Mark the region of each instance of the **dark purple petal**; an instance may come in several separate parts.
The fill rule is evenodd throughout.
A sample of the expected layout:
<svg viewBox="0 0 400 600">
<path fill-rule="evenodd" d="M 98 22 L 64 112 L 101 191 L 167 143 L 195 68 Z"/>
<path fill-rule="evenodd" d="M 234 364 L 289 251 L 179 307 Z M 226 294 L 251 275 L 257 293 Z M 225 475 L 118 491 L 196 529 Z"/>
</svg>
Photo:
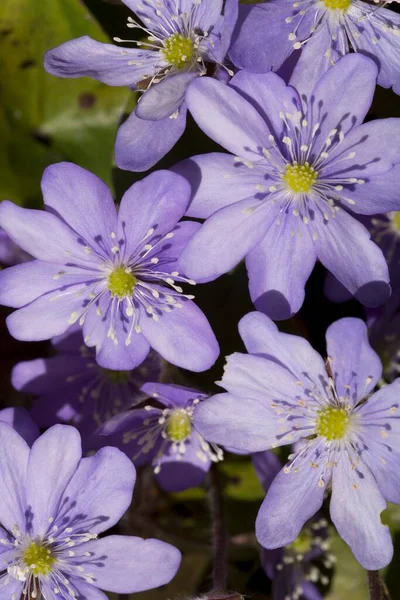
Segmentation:
<svg viewBox="0 0 400 600">
<path fill-rule="evenodd" d="M 192 404 L 193 400 L 200 398 L 202 395 L 199 391 L 192 389 L 176 385 L 149 382 L 144 384 L 141 388 L 141 391 L 147 395 L 156 399 L 167 407 L 171 408 L 178 407 L 184 408 Z"/>
<path fill-rule="evenodd" d="M 40 433 L 39 428 L 25 408 L 19 407 L 11 407 L 0 410 L 0 421 L 9 424 L 26 442 L 30 447 L 35 440 L 39 437 Z"/>
<path fill-rule="evenodd" d="M 138 101 L 135 111 L 136 116 L 141 119 L 155 121 L 163 120 L 172 117 L 185 100 L 186 91 L 191 82 L 199 76 L 198 72 L 180 73 L 166 77 L 163 81 L 152 86 Z"/>
<path fill-rule="evenodd" d="M 193 431 L 191 437 L 185 443 L 185 452 L 180 454 L 173 450 L 171 443 L 168 449 L 157 462 L 161 468 L 160 472 L 156 476 L 157 480 L 161 488 L 168 492 L 179 492 L 201 485 L 211 465 L 211 459 L 202 451 L 200 442 L 197 433 Z"/>
</svg>

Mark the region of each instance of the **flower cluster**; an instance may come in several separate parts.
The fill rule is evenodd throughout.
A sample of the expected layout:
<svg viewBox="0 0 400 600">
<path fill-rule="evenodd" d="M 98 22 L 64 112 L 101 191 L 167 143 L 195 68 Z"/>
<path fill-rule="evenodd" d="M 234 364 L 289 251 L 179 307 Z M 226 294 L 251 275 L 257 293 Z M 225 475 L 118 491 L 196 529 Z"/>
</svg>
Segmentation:
<svg viewBox="0 0 400 600">
<path fill-rule="evenodd" d="M 47 49 L 43 65 L 48 74 L 63 78 L 91 77 L 105 85 L 129 87 L 135 94 L 135 109 L 119 127 L 115 143 L 115 162 L 120 169 L 145 173 L 166 156 L 185 131 L 188 111 L 199 129 L 223 151 L 198 154 L 196 149 L 169 169 L 155 170 L 133 183 L 117 202 L 106 184 L 94 174 L 68 161 L 47 166 L 42 179 L 44 209 L 23 207 L 4 199 L 0 207 L 0 304 L 17 310 L 6 316 L 7 331 L 18 341 L 51 341 L 49 355 L 17 362 L 10 377 L 14 388 L 33 399 L 28 408 L 10 407 L 0 411 L 0 576 L 4 598 L 46 599 L 104 600 L 103 590 L 123 595 L 163 586 L 175 576 L 182 558 L 178 549 L 166 542 L 123 535 L 101 536 L 130 510 L 127 528 L 133 526 L 135 507 L 131 503 L 137 468 L 167 492 L 180 492 L 209 482 L 211 506 L 220 493 L 214 489 L 225 453 L 250 454 L 266 494 L 254 525 L 262 567 L 273 583 L 273 600 L 320 600 L 331 581 L 335 558 L 330 551 L 331 522 L 365 570 L 376 571 L 389 565 L 394 549 L 384 514 L 388 502 L 400 503 L 399 355 L 400 257 L 400 118 L 374 118 L 370 112 L 377 84 L 400 96 L 400 18 L 397 0 L 273 0 L 241 5 L 238 0 L 122 0 L 128 11 L 126 40 L 115 36 L 109 45 L 84 36 Z M 250 298 L 256 309 L 240 318 L 239 331 L 247 352 L 228 355 L 218 394 L 200 375 L 192 389 L 190 373 L 204 373 L 214 366 L 221 352 L 202 291 L 214 302 L 212 282 L 235 269 L 245 259 Z M 367 308 L 365 321 L 358 318 L 329 319 L 323 358 L 304 337 L 280 332 L 274 321 L 289 319 L 302 309 L 307 283 L 318 260 L 328 272 L 326 292 L 334 300 L 353 298 Z M 229 592 L 223 564 L 214 566 L 214 589 L 203 598 L 241 598 L 241 592 Z M 214 529 L 217 539 L 223 519 L 217 513 Z M 269 452 L 290 445 L 288 455 Z M 287 330 L 299 331 L 302 315 Z M 196 303 L 193 290 L 204 283 Z"/>
</svg>

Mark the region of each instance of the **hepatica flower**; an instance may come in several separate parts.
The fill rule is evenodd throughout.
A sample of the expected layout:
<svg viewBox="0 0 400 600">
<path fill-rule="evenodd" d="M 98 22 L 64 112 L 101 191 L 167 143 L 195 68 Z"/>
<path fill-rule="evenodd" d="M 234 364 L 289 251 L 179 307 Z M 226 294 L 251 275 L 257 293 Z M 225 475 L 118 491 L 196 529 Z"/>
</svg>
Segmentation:
<svg viewBox="0 0 400 600">
<path fill-rule="evenodd" d="M 72 427 L 57 424 L 36 440 L 31 449 L 22 438 L 8 425 L 0 423 L 0 430 L 2 503 L 0 509 L 0 580 L 3 595 L 11 600 L 43 598 L 47 600 L 58 598 L 96 598 L 106 600 L 106 596 L 100 589 L 123 594 L 148 590 L 167 583 L 174 577 L 180 562 L 180 552 L 172 546 L 157 540 L 115 535 L 98 539 L 98 535 L 117 523 L 130 504 L 135 480 L 135 469 L 128 459 L 117 448 L 103 448 L 96 455 L 81 459 L 80 434 Z"/>
<path fill-rule="evenodd" d="M 152 351 L 142 364 L 135 369 L 125 371 L 111 370 L 99 366 L 95 359 L 95 350 L 87 347 L 84 343 L 80 326 L 74 326 L 65 335 L 53 340 L 53 345 L 58 352 L 57 356 L 32 360 L 18 363 L 14 368 L 12 374 L 12 383 L 15 388 L 27 394 L 38 396 L 31 413 L 35 421 L 42 427 L 48 427 L 59 422 L 72 423 L 82 434 L 87 448 L 91 434 L 102 424 L 116 414 L 140 403 L 147 396 L 139 390 L 147 380 L 157 380 L 161 373 L 161 358 Z"/>
<path fill-rule="evenodd" d="M 46 211 L 27 210 L 5 201 L 0 206 L 0 223 L 13 240 L 37 259 L 0 272 L 0 303 L 20 309 L 8 317 L 8 326 L 12 336 L 22 340 L 43 340 L 62 334 L 75 322 L 82 326 L 85 344 L 96 349 L 98 363 L 106 369 L 129 370 L 143 363 L 152 345 L 167 361 L 194 371 L 207 370 L 215 361 L 218 354 L 218 344 L 205 316 L 192 301 L 193 295 L 183 294 L 182 283 L 194 284 L 176 270 L 177 258 L 200 224 L 192 222 L 177 223 L 189 204 L 190 188 L 185 180 L 169 172 L 157 172 L 132 186 L 124 195 L 117 213 L 110 191 L 102 181 L 84 169 L 69 163 L 60 163 L 46 169 L 42 182 Z"/>
<path fill-rule="evenodd" d="M 45 57 L 45 68 L 51 74 L 62 77 L 90 76 L 112 86 L 126 86 L 143 93 L 135 111 L 119 131 L 116 144 L 116 159 L 119 167 L 137 171 L 146 171 L 169 151 L 182 134 L 186 124 L 185 92 L 189 84 L 197 77 L 215 73 L 218 65 L 222 66 L 229 46 L 238 11 L 238 0 L 155 0 L 124 0 L 125 5 L 136 14 L 128 18 L 129 39 L 114 38 L 117 46 L 97 42 L 86 36 L 68 42 L 48 52 Z M 133 44 L 133 48 L 118 46 L 123 43 Z"/>
<path fill-rule="evenodd" d="M 159 484 L 165 490 L 175 492 L 200 485 L 213 462 L 222 460 L 223 454 L 221 449 L 209 443 L 197 430 L 193 423 L 193 416 L 197 407 L 204 398 L 198 391 L 174 385 L 147 383 L 141 389 L 151 400 L 145 407 L 126 412 L 116 416 L 97 431 L 103 436 L 103 443 L 110 443 L 124 451 L 137 466 L 151 463 Z"/>
<path fill-rule="evenodd" d="M 386 88 L 393 86 L 395 93 L 400 93 L 400 64 L 398 58 L 400 51 L 400 15 L 390 9 L 394 2 L 374 0 L 303 0 L 299 2 L 292 0 L 269 0 L 265 3 L 249 6 L 241 6 L 233 45 L 230 54 L 233 61 L 238 67 L 261 73 L 278 69 L 282 64 L 294 51 L 302 49 L 298 67 L 307 71 L 307 75 L 312 78 L 317 77 L 344 55 L 353 50 L 372 57 L 379 66 L 378 83 Z"/>
<path fill-rule="evenodd" d="M 316 585 L 327 586 L 329 582 L 329 572 L 336 562 L 336 558 L 330 551 L 330 542 L 328 532 L 328 522 L 322 517 L 321 513 L 317 513 L 314 517 L 307 522 L 294 542 L 287 546 L 271 550 L 261 549 L 261 563 L 267 575 L 273 582 L 273 600 L 322 600 L 323 596 Z M 255 453 L 252 458 L 258 476 L 264 488 L 266 494 L 274 478 L 282 468 L 280 460 L 270 451 Z"/>
<path fill-rule="evenodd" d="M 216 153 L 198 156 L 179 164 L 175 169 L 186 176 L 193 186 L 194 194 L 187 214 L 208 220 L 184 250 L 180 263 L 187 275 L 199 280 L 209 280 L 229 271 L 245 257 L 249 278 L 250 294 L 257 308 L 275 319 L 287 318 L 300 309 L 304 298 L 304 286 L 318 258 L 351 293 L 368 306 L 375 306 L 386 300 L 390 292 L 387 265 L 381 250 L 371 241 L 369 231 L 353 217 L 351 213 L 367 215 L 396 210 L 400 207 L 398 184 L 400 172 L 400 119 L 384 119 L 363 124 L 374 94 L 377 69 L 373 61 L 360 55 L 350 55 L 343 58 L 322 77 L 308 98 L 302 97 L 275 74 L 257 75 L 242 71 L 233 78 L 230 87 L 208 78 L 195 82 L 188 91 L 187 98 L 190 109 L 201 128 L 232 154 Z M 338 90 L 345 90 L 347 94 L 338 96 Z"/>
<path fill-rule="evenodd" d="M 380 569 L 390 562 L 393 550 L 389 529 L 382 521 L 382 513 L 386 507 L 386 501 L 400 503 L 399 406 L 400 379 L 373 394 L 373 389 L 381 377 L 382 367 L 379 359 L 368 343 L 366 326 L 360 319 L 343 318 L 329 327 L 327 333 L 327 363 L 300 337 L 281 333 L 267 316 L 256 312 L 245 316 L 238 326 L 249 354 L 236 353 L 229 357 L 221 384 L 227 391 L 204 401 L 196 410 L 195 426 L 206 439 L 240 451 L 257 452 L 287 444 L 297 444 L 288 462 L 273 481 L 257 517 L 256 534 L 261 545 L 269 550 L 293 543 L 303 526 L 321 507 L 326 491 L 331 488 L 330 515 L 338 532 L 351 548 L 357 559 L 368 570 Z"/>
<path fill-rule="evenodd" d="M 0 262 L 4 265 L 9 266 L 25 262 L 32 259 L 32 258 L 29 254 L 25 252 L 11 240 L 5 231 L 0 230 Z"/>
</svg>

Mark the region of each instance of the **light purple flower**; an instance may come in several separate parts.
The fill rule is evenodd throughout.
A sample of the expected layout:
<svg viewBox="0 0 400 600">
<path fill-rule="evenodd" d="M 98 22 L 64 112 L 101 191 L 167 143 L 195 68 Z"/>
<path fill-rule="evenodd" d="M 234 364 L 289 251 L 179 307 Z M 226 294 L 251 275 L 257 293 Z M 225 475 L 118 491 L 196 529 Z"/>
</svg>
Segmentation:
<svg viewBox="0 0 400 600">
<path fill-rule="evenodd" d="M 97 431 L 103 437 L 103 442 L 120 448 L 138 466 L 151 463 L 160 486 L 167 491 L 176 492 L 200 485 L 208 472 L 212 463 L 223 459 L 223 451 L 214 445 L 210 445 L 198 432 L 193 423 L 193 415 L 198 405 L 205 398 L 198 391 L 174 385 L 147 383 L 141 389 L 151 400 L 144 408 L 136 409 L 117 415 Z"/>
<path fill-rule="evenodd" d="M 116 43 L 132 43 L 139 47 L 131 49 L 97 42 L 86 36 L 65 43 L 47 53 L 44 60 L 45 69 L 51 74 L 62 77 L 90 76 L 112 86 L 127 86 L 144 93 L 131 117 L 121 126 L 116 143 L 116 160 L 119 167 L 135 171 L 146 171 L 162 158 L 174 145 L 185 129 L 187 108 L 185 101 L 186 89 L 196 77 L 215 72 L 225 59 L 238 12 L 238 0 L 162 0 L 124 0 L 125 5 L 134 12 L 144 25 L 139 24 L 136 17 L 128 17 L 128 31 L 139 30 L 138 34 L 127 40 L 113 38 Z"/>
<path fill-rule="evenodd" d="M 22 407 L 11 407 L 0 410 L 0 422 L 8 424 L 22 437 L 29 446 L 31 446 L 40 434 L 39 428 L 26 409 Z"/>
<path fill-rule="evenodd" d="M 269 550 L 293 543 L 304 525 L 321 507 L 329 485 L 332 490 L 330 512 L 333 523 L 360 563 L 367 569 L 376 570 L 389 564 L 393 551 L 389 528 L 381 521 L 381 514 L 386 508 L 386 501 L 400 503 L 400 440 L 399 407 L 400 379 L 373 394 L 374 388 L 381 377 L 382 367 L 379 358 L 369 345 L 365 323 L 359 319 L 345 318 L 336 322 L 327 329 L 327 364 L 312 348 L 306 340 L 296 336 L 280 333 L 274 323 L 265 315 L 255 312 L 244 317 L 238 326 L 249 354 L 236 353 L 228 357 L 221 385 L 228 391 L 204 401 L 195 412 L 195 426 L 207 440 L 242 451 L 257 452 L 283 445 L 298 443 L 287 464 L 274 480 L 257 517 L 256 534 L 261 545 Z"/>
<path fill-rule="evenodd" d="M 96 455 L 82 459 L 80 436 L 75 428 L 63 425 L 54 426 L 36 440 L 31 449 L 22 438 L 8 425 L 0 423 L 0 478 L 2 493 L 0 512 L 1 570 L 0 581 L 4 597 L 15 599 L 22 597 L 48 599 L 67 598 L 107 600 L 101 589 L 122 594 L 137 592 L 161 586 L 173 578 L 180 564 L 180 552 L 172 546 L 157 540 L 115 535 L 98 539 L 98 535 L 116 524 L 130 505 L 135 479 L 135 468 L 117 448 L 103 448 Z"/>
<path fill-rule="evenodd" d="M 323 596 L 316 584 L 326 586 L 329 582 L 328 572 L 336 562 L 335 556 L 329 552 L 330 548 L 330 541 L 328 535 L 328 523 L 319 511 L 310 521 L 306 523 L 296 540 L 288 546 L 271 550 L 261 548 L 261 561 L 263 568 L 267 575 L 273 582 L 273 600 L 322 600 Z M 281 461 L 270 450 L 253 454 L 253 464 L 266 493 L 282 466 Z"/>
<path fill-rule="evenodd" d="M 48 339 L 64 333 L 75 322 L 83 327 L 84 342 L 91 347 L 95 346 L 99 365 L 108 369 L 129 370 L 141 364 L 152 347 L 169 362 L 193 371 L 206 370 L 214 364 L 219 352 L 217 341 L 205 316 L 192 301 L 193 296 L 184 294 L 180 283 L 194 284 L 176 271 L 177 258 L 200 225 L 194 222 L 177 223 L 186 210 L 190 195 L 190 187 L 183 178 L 167 171 L 155 172 L 131 187 L 124 195 L 117 213 L 110 191 L 102 181 L 89 172 L 71 163 L 59 163 L 46 169 L 42 182 L 46 211 L 23 209 L 6 200 L 0 204 L 0 223 L 12 239 L 38 260 L 12 267 L 0 272 L 0 303 L 20 309 L 8 317 L 7 322 L 11 334 L 18 339 L 29 341 Z"/>
<path fill-rule="evenodd" d="M 400 93 L 400 64 L 398 59 L 400 52 L 400 15 L 388 9 L 390 2 L 375 0 L 304 0 L 298 3 L 291 0 L 267 0 L 267 2 L 250 6 L 241 6 L 230 55 L 233 61 L 238 67 L 259 73 L 264 73 L 272 69 L 277 70 L 292 53 L 302 48 L 297 70 L 304 72 L 313 82 L 352 49 L 373 58 L 379 67 L 378 83 L 385 88 L 393 86 L 395 93 Z"/>
<path fill-rule="evenodd" d="M 95 350 L 84 345 L 81 329 L 75 325 L 64 335 L 51 340 L 59 355 L 49 358 L 43 358 L 17 363 L 12 372 L 12 383 L 15 388 L 27 394 L 40 396 L 34 403 L 31 413 L 36 422 L 43 428 L 62 422 L 73 424 L 81 432 L 86 449 L 90 444 L 90 437 L 97 428 L 116 414 L 136 405 L 147 397 L 139 390 L 147 380 L 157 380 L 161 373 L 161 359 L 155 352 L 151 352 L 142 364 L 134 370 L 121 371 L 102 368 L 95 362 Z"/>
<path fill-rule="evenodd" d="M 0 230 L 0 262 L 4 265 L 10 266 L 25 262 L 32 259 L 32 258 L 29 254 L 25 252 L 9 238 L 5 231 Z"/>
<path fill-rule="evenodd" d="M 373 61 L 358 54 L 344 57 L 322 77 L 309 98 L 302 97 L 274 73 L 259 75 L 241 72 L 232 79 L 230 87 L 209 79 L 198 80 L 188 89 L 187 98 L 191 112 L 202 129 L 232 154 L 215 153 L 197 156 L 176 166 L 175 170 L 188 178 L 194 191 L 187 215 L 208 219 L 184 251 L 180 263 L 186 274 L 200 281 L 211 280 L 234 268 L 245 256 L 251 297 L 257 308 L 275 319 L 288 318 L 299 310 L 304 300 L 304 286 L 318 258 L 356 298 L 368 306 L 376 306 L 385 301 L 390 293 L 388 270 L 382 251 L 371 241 L 369 232 L 351 213 L 368 215 L 400 209 L 398 182 L 400 174 L 400 119 L 384 119 L 362 124 L 371 103 L 375 87 L 377 68 Z M 346 89 L 346 95 L 337 96 L 338 89 Z"/>
</svg>

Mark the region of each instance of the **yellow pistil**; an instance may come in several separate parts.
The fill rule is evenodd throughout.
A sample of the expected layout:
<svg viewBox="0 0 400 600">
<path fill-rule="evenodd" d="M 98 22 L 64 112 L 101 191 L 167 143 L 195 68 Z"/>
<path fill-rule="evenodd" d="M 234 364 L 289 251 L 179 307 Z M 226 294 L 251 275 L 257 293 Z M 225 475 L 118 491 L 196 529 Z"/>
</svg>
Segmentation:
<svg viewBox="0 0 400 600">
<path fill-rule="evenodd" d="M 125 267 L 121 266 L 117 266 L 110 274 L 108 278 L 108 288 L 112 295 L 117 297 L 122 300 L 127 297 L 132 296 L 133 291 L 137 281 L 135 277 L 131 273 L 127 272 Z"/>
<path fill-rule="evenodd" d="M 393 218 L 393 222 L 397 230 L 398 229 L 400 232 L 400 211 L 397 211 L 391 214 L 393 214 L 392 220 Z"/>
<path fill-rule="evenodd" d="M 166 426 L 166 433 L 169 439 L 174 442 L 182 442 L 190 436 L 192 427 L 191 424 L 191 419 L 187 412 L 183 409 L 173 409 L 169 415 Z"/>
<path fill-rule="evenodd" d="M 349 412 L 343 408 L 328 407 L 328 408 L 318 411 L 316 430 L 317 434 L 324 437 L 329 441 L 341 439 L 344 437 L 349 423 Z"/>
<path fill-rule="evenodd" d="M 295 541 L 290 544 L 289 548 L 294 550 L 298 554 L 304 555 L 311 550 L 312 546 L 312 542 L 313 540 L 311 530 L 307 528 L 307 529 L 302 530 L 298 537 L 297 537 Z"/>
<path fill-rule="evenodd" d="M 194 50 L 194 44 L 192 39 L 179 33 L 176 33 L 165 40 L 162 52 L 166 61 L 170 64 L 180 68 L 184 67 L 193 60 Z"/>
<path fill-rule="evenodd" d="M 282 178 L 286 183 L 291 191 L 295 193 L 309 193 L 317 178 L 318 174 L 308 162 L 304 164 L 299 164 L 295 163 L 287 166 L 284 174 Z"/>
<path fill-rule="evenodd" d="M 34 576 L 45 575 L 50 573 L 55 562 L 55 559 L 52 555 L 50 550 L 44 546 L 41 546 L 32 541 L 25 551 L 23 558 L 26 565 L 30 570 Z"/>
<path fill-rule="evenodd" d="M 335 10 L 347 11 L 352 1 L 353 0 L 323 0 L 323 2 L 328 9 Z"/>
</svg>

